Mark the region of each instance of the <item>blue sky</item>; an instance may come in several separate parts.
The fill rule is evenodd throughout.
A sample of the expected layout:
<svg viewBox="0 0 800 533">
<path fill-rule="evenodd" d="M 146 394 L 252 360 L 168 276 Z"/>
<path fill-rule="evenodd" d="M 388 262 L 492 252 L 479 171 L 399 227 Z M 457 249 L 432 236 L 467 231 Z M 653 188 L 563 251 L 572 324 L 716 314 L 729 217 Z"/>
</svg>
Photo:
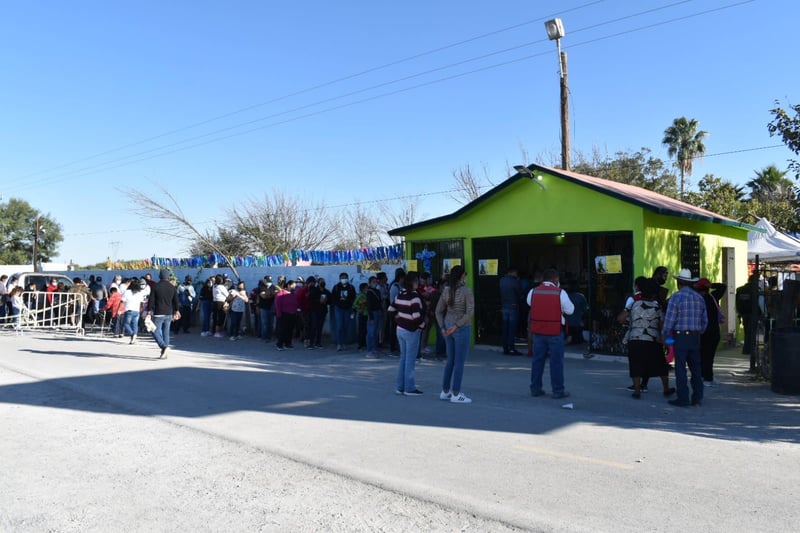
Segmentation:
<svg viewBox="0 0 800 533">
<path fill-rule="evenodd" d="M 3 117 L 0 132 L 0 195 L 22 198 L 63 224 L 60 260 L 92 264 L 112 255 L 124 259 L 185 255 L 186 242 L 159 239 L 141 229 L 152 223 L 133 214 L 120 190 L 134 187 L 157 194 L 158 185 L 174 194 L 189 217 L 200 225 L 225 218 L 225 211 L 241 202 L 276 191 L 323 199 L 331 205 L 452 189 L 452 171 L 468 163 L 477 169 L 486 165 L 494 182 L 504 179 L 507 165 L 522 163 L 520 145 L 534 158 L 559 154 L 558 65 L 555 44 L 546 39 L 543 21 L 556 15 L 563 19 L 567 34 L 561 44 L 568 54 L 573 149 L 589 153 L 595 147 L 608 153 L 650 147 L 658 157 L 668 158 L 660 143 L 665 128 L 678 116 L 694 117 L 709 134 L 706 143 L 708 155 L 782 144 L 766 132 L 774 100 L 797 103 L 796 21 L 800 19 L 800 2 L 772 0 L 598 1 L 591 0 L 343 2 L 309 1 L 34 2 L 7 0 L 0 5 L 0 99 Z M 773 163 L 784 169 L 791 152 L 784 147 L 708 156 L 695 165 L 693 184 L 708 172 L 743 185 L 759 169 Z M 448 213 L 459 206 L 446 195 L 420 196 L 418 209 L 425 218 Z"/>
</svg>

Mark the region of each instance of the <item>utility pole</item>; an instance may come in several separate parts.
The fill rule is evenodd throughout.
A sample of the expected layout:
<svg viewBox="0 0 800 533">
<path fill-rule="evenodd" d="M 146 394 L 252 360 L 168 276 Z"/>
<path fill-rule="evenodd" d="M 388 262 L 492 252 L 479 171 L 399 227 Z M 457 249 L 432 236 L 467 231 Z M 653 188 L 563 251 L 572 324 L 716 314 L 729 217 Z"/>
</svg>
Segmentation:
<svg viewBox="0 0 800 533">
<path fill-rule="evenodd" d="M 570 143 L 569 118 L 567 68 L 567 53 L 561 50 L 560 40 L 565 34 L 563 23 L 561 19 L 557 18 L 545 22 L 546 31 L 549 39 L 556 41 L 559 61 L 560 81 L 560 110 L 561 126 L 562 170 L 570 170 Z"/>
<path fill-rule="evenodd" d="M 561 74 L 560 83 L 560 112 L 561 120 L 562 170 L 570 170 L 570 142 L 569 119 L 568 89 L 567 66 L 567 53 L 561 50 L 560 55 Z"/>
<path fill-rule="evenodd" d="M 35 219 L 34 237 L 33 250 L 33 272 L 39 272 L 39 262 L 38 258 L 39 252 L 39 242 L 40 224 L 40 220 L 38 215 Z"/>
</svg>

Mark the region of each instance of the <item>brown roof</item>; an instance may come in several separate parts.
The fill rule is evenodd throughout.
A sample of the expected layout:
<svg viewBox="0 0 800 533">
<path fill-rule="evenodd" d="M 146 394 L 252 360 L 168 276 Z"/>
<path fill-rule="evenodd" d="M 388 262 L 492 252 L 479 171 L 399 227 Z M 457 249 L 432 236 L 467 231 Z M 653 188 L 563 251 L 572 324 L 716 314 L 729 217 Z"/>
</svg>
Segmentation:
<svg viewBox="0 0 800 533">
<path fill-rule="evenodd" d="M 527 166 L 531 173 L 544 172 L 613 197 L 663 215 L 680 217 L 693 220 L 717 223 L 740 228 L 750 231 L 762 232 L 760 228 L 732 219 L 655 192 L 636 186 L 536 164 Z M 517 173 L 453 213 L 391 230 L 389 235 L 403 235 L 410 230 L 453 219 L 468 211 L 501 190 L 522 179 L 530 179 L 529 175 Z"/>
</svg>

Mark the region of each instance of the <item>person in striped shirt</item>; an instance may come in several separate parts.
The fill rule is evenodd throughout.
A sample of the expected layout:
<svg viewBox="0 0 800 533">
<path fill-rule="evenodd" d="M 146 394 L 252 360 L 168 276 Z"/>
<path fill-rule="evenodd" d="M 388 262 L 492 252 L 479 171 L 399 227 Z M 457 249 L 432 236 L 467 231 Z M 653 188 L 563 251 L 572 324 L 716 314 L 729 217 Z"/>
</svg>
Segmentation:
<svg viewBox="0 0 800 533">
<path fill-rule="evenodd" d="M 417 396 L 423 393 L 415 385 L 414 375 L 416 358 L 419 350 L 420 334 L 425 325 L 425 311 L 423 302 L 417 290 L 419 283 L 418 272 L 411 271 L 406 274 L 402 289 L 390 307 L 389 312 L 394 314 L 398 343 L 400 347 L 400 357 L 397 376 L 396 394 L 408 396 Z"/>
</svg>

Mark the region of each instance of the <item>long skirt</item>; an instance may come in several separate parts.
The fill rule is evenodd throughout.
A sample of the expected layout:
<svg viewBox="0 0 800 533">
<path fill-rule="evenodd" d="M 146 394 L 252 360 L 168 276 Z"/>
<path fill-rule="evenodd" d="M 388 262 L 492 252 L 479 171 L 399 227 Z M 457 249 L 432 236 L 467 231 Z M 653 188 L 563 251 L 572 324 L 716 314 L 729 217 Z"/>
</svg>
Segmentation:
<svg viewBox="0 0 800 533">
<path fill-rule="evenodd" d="M 668 375 L 669 371 L 664 352 L 664 348 L 663 344 L 657 342 L 638 340 L 632 340 L 628 342 L 629 373 L 631 377 L 639 377 L 643 378 L 658 377 Z"/>
</svg>

